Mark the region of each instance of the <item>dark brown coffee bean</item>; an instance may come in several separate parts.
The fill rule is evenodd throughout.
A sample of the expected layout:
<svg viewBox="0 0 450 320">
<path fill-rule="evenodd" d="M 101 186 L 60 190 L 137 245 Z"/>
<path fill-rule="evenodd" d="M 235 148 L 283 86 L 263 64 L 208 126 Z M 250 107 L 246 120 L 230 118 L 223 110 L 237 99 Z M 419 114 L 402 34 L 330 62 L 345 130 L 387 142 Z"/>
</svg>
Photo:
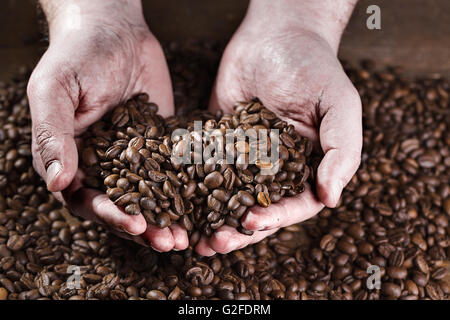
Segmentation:
<svg viewBox="0 0 450 320">
<path fill-rule="evenodd" d="M 280 134 L 280 139 L 284 145 L 288 148 L 293 148 L 295 147 L 295 143 L 291 136 L 288 134 L 284 132 Z"/>
<path fill-rule="evenodd" d="M 114 188 L 115 187 L 118 180 L 120 178 L 118 174 L 112 174 L 110 175 L 104 179 L 104 184 L 109 187 L 112 188 Z"/>
<path fill-rule="evenodd" d="M 174 198 L 175 194 L 175 189 L 169 180 L 166 180 L 163 185 L 163 191 L 166 196 L 170 198 Z"/>
<path fill-rule="evenodd" d="M 188 231 L 192 231 L 193 229 L 193 224 L 188 215 L 183 215 L 181 218 L 181 225 Z"/>
<path fill-rule="evenodd" d="M 425 290 L 427 294 L 427 296 L 433 300 L 440 300 L 440 297 L 436 290 L 434 286 L 430 284 L 428 284 L 427 286 L 426 284 Z"/>
<path fill-rule="evenodd" d="M 159 228 L 163 228 L 168 227 L 171 223 L 170 216 L 166 213 L 162 212 L 162 213 L 157 214 L 155 219 L 156 223 Z"/>
<path fill-rule="evenodd" d="M 25 241 L 23 237 L 19 235 L 15 234 L 10 237 L 7 242 L 7 248 L 13 251 L 18 251 L 22 249 L 25 244 Z"/>
<path fill-rule="evenodd" d="M 400 297 L 401 293 L 401 287 L 391 282 L 381 283 L 381 292 L 385 295 L 389 297 L 396 298 Z"/>
<path fill-rule="evenodd" d="M 441 280 L 445 278 L 447 274 L 447 269 L 446 271 L 445 267 L 439 267 L 441 268 L 437 268 L 431 275 L 431 277 L 435 280 Z"/>
<path fill-rule="evenodd" d="M 183 215 L 185 211 L 184 207 L 184 203 L 182 198 L 179 194 L 175 194 L 174 196 L 174 200 L 173 201 L 175 213 L 178 215 Z"/>
<path fill-rule="evenodd" d="M 415 259 L 415 263 L 417 267 L 422 273 L 427 274 L 429 273 L 429 267 L 425 259 L 422 255 L 418 255 Z"/>
<path fill-rule="evenodd" d="M 139 215 L 141 213 L 139 205 L 134 203 L 126 206 L 125 209 L 124 209 L 127 214 L 134 215 Z"/>
<path fill-rule="evenodd" d="M 391 278 L 396 279 L 405 279 L 407 275 L 407 271 L 406 268 L 392 266 L 387 269 L 387 273 Z"/>
<path fill-rule="evenodd" d="M 419 286 L 421 287 L 425 287 L 428 282 L 427 276 L 423 273 L 418 271 L 414 271 L 412 277 L 413 281 Z"/>
<path fill-rule="evenodd" d="M 152 290 L 148 292 L 146 296 L 148 300 L 167 300 L 167 299 L 166 295 L 162 292 L 158 290 Z"/>
<path fill-rule="evenodd" d="M 254 205 L 255 204 L 255 200 L 254 198 L 249 192 L 245 191 L 240 191 L 237 193 L 238 201 L 243 205 L 249 207 Z"/>
<path fill-rule="evenodd" d="M 236 194 L 237 195 L 233 195 L 228 202 L 228 204 L 227 206 L 229 210 L 236 210 L 240 205 L 239 196 Z"/>
<path fill-rule="evenodd" d="M 220 187 L 224 180 L 224 177 L 219 173 L 221 172 L 214 171 L 206 176 L 204 180 L 204 182 L 205 186 L 209 189 L 215 189 L 219 187 Z"/>
<path fill-rule="evenodd" d="M 150 170 L 148 173 L 149 178 L 154 181 L 157 182 L 163 182 L 167 180 L 167 175 L 163 173 L 154 170 Z"/>
<path fill-rule="evenodd" d="M 137 148 L 131 146 L 126 149 L 126 159 L 131 163 L 135 164 L 139 163 L 141 158 Z"/>
<path fill-rule="evenodd" d="M 130 181 L 129 183 L 128 179 L 124 178 L 119 178 L 116 183 L 116 186 L 121 189 L 125 191 L 126 189 L 127 191 L 130 185 Z"/>
</svg>

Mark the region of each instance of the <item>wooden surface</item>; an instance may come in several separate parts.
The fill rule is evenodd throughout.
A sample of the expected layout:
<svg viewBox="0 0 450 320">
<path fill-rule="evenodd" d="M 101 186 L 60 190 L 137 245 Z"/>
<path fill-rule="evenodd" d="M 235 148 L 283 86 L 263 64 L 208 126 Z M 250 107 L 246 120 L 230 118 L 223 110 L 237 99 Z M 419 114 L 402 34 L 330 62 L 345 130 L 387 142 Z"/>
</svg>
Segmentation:
<svg viewBox="0 0 450 320">
<path fill-rule="evenodd" d="M 343 37 L 339 57 L 353 63 L 365 59 L 370 58 L 376 61 L 378 66 L 392 65 L 401 66 L 408 75 L 424 75 L 438 73 L 450 77 L 450 0 L 360 0 Z M 218 40 L 224 42 L 228 40 L 244 16 L 248 1 L 242 0 L 215 1 L 209 0 L 143 0 L 145 15 L 151 29 L 161 41 L 180 40 L 190 37 Z M 0 6 L 0 78 L 7 78 L 21 64 L 33 65 L 43 52 L 44 48 L 38 30 L 35 0 L 2 0 Z M 381 9 L 381 30 L 367 30 L 366 25 L 366 7 L 376 3 Z"/>
</svg>

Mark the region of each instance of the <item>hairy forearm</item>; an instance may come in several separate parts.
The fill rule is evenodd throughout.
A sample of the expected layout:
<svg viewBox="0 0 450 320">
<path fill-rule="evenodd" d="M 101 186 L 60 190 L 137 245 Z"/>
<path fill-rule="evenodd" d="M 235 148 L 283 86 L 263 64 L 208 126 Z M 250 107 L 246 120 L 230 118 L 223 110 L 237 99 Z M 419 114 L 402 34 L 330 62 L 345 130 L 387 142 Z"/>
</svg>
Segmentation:
<svg viewBox="0 0 450 320">
<path fill-rule="evenodd" d="M 332 47 L 337 51 L 341 36 L 347 24 L 357 0 L 255 0 L 251 0 L 247 14 L 248 20 L 262 19 L 268 28 L 271 23 L 282 29 L 284 28 L 289 32 L 298 29 L 308 30 L 317 33 L 329 42 Z"/>
<path fill-rule="evenodd" d="M 74 21 L 82 27 L 86 25 L 90 25 L 95 22 L 102 23 L 114 23 L 115 20 L 126 20 L 136 25 L 145 23 L 143 18 L 141 0 L 41 0 L 39 1 L 44 12 L 49 25 L 50 39 L 52 36 L 52 30 L 63 30 L 67 28 L 74 27 Z"/>
</svg>

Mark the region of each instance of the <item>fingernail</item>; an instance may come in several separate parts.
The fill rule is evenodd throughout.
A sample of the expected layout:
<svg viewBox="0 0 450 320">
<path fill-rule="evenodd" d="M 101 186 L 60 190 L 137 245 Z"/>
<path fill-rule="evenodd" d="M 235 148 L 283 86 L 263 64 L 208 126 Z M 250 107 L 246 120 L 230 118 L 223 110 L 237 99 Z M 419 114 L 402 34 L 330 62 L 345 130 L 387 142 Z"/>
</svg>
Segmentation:
<svg viewBox="0 0 450 320">
<path fill-rule="evenodd" d="M 115 228 L 118 232 L 126 233 L 127 234 L 132 236 L 136 236 L 139 234 L 135 234 L 128 231 L 122 226 L 117 226 L 119 227 Z"/>
<path fill-rule="evenodd" d="M 331 189 L 330 197 L 333 204 L 336 206 L 339 200 L 342 188 L 339 181 L 337 181 L 332 184 Z"/>
<path fill-rule="evenodd" d="M 257 220 L 258 222 L 257 215 L 251 211 L 248 211 L 242 224 L 245 229 L 253 231 L 258 231 L 262 229 L 264 227 L 261 227 L 260 223 L 256 223 Z"/>
<path fill-rule="evenodd" d="M 150 247 L 148 243 L 141 237 L 139 236 L 135 236 L 133 239 L 134 241 L 140 245 L 147 247 Z"/>
<path fill-rule="evenodd" d="M 152 246 L 150 247 L 155 251 L 159 253 L 161 253 L 163 252 L 156 249 Z"/>
<path fill-rule="evenodd" d="M 56 177 L 60 172 L 62 170 L 62 166 L 60 162 L 58 161 L 53 161 L 49 166 L 47 169 L 47 185 L 49 185 L 53 182 Z"/>
</svg>

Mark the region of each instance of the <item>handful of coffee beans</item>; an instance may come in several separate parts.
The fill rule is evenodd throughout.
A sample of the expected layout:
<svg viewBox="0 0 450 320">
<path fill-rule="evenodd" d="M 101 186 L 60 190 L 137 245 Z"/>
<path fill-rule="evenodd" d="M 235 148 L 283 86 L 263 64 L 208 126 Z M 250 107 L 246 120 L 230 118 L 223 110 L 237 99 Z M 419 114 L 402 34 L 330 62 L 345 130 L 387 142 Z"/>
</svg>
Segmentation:
<svg viewBox="0 0 450 320">
<path fill-rule="evenodd" d="M 201 233 L 209 237 L 224 224 L 234 227 L 243 234 L 251 235 L 252 231 L 244 229 L 240 220 L 249 208 L 257 204 L 265 208 L 287 196 L 293 196 L 303 192 L 307 180 L 313 177 L 311 168 L 307 162 L 312 150 L 312 144 L 294 131 L 294 127 L 281 120 L 256 98 L 251 101 L 236 103 L 233 114 L 213 115 L 206 111 L 195 112 L 185 120 L 175 117 L 164 119 L 157 114 L 158 106 L 150 101 L 147 94 L 139 94 L 114 110 L 102 120 L 94 124 L 86 134 L 81 159 L 87 175 L 85 184 L 94 188 L 103 188 L 111 200 L 128 214 L 135 215 L 143 214 L 148 223 L 164 228 L 173 223 L 179 223 L 193 236 L 198 237 Z"/>
</svg>

